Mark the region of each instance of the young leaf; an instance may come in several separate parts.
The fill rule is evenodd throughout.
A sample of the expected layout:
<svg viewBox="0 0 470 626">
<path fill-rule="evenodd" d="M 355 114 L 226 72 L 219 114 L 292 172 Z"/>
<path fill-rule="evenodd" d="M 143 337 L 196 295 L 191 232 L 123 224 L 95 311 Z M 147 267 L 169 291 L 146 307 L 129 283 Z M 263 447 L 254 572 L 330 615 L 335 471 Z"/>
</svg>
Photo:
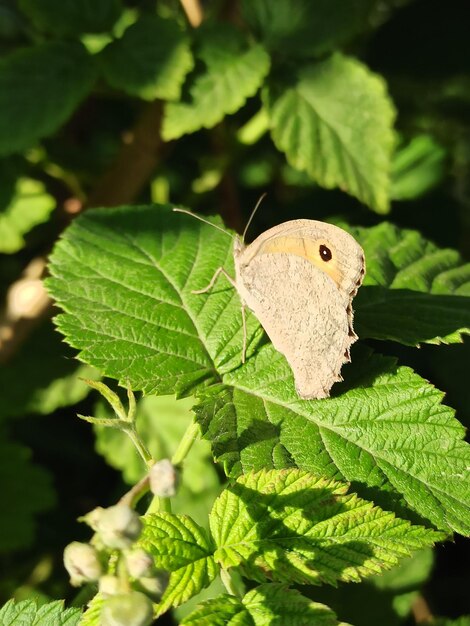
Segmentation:
<svg viewBox="0 0 470 626">
<path fill-rule="evenodd" d="M 205 28 L 200 37 L 199 47 L 196 52 L 197 59 L 205 66 L 203 71 L 198 73 L 193 79 L 189 87 L 189 101 L 184 100 L 179 103 L 167 103 L 162 128 L 162 136 L 167 141 L 203 128 L 211 128 L 221 121 L 225 115 L 234 113 L 243 106 L 246 100 L 257 92 L 269 70 L 270 58 L 260 45 L 249 46 L 239 31 L 227 24 L 219 24 L 215 27 Z"/>
<path fill-rule="evenodd" d="M 0 608 L 0 623 L 4 626 L 76 626 L 79 622 L 81 614 L 80 609 L 74 608 L 63 609 L 63 601 L 53 601 L 38 607 L 35 600 L 24 600 L 20 602 L 9 600 L 4 606 Z"/>
<path fill-rule="evenodd" d="M 356 318 L 356 329 L 359 336 L 394 340 L 409 345 L 418 345 L 421 341 L 433 344 L 462 342 L 462 334 L 470 334 L 470 263 L 464 263 L 456 250 L 441 249 L 423 237 L 416 231 L 400 229 L 386 222 L 372 228 L 354 228 L 349 230 L 360 242 L 364 249 L 367 261 L 367 272 L 364 283 L 355 300 Z"/>
<path fill-rule="evenodd" d="M 176 21 L 161 18 L 155 15 L 145 15 L 127 29 L 121 38 L 108 45 L 102 52 L 99 57 L 105 78 L 112 86 L 123 90 L 131 95 L 140 97 L 146 100 L 179 98 L 183 81 L 186 75 L 193 67 L 193 60 L 188 39 L 184 34 Z"/>
<path fill-rule="evenodd" d="M 391 154 L 394 138 L 392 129 L 394 110 L 382 79 L 357 60 L 336 54 L 324 61 L 301 67 L 289 85 L 276 84 L 266 91 L 264 99 L 269 111 L 272 136 L 277 148 L 284 152 L 290 164 L 300 170 L 304 170 L 317 182 L 326 188 L 338 187 L 355 196 L 379 213 L 387 213 L 389 208 L 389 175 Z"/>
<path fill-rule="evenodd" d="M 29 339 L 8 363 L 0 365 L 0 387 L 2 391 L 2 400 L 0 404 L 0 417 L 11 417 L 29 414 L 49 414 L 59 408 L 76 404 L 88 395 L 90 388 L 81 378 L 97 378 L 97 373 L 93 368 L 76 362 L 73 358 L 73 351 L 64 346 L 59 334 L 52 326 L 50 321 L 37 328 Z"/>
<path fill-rule="evenodd" d="M 31 20 L 38 29 L 57 35 L 73 36 L 83 33 L 100 32 L 110 30 L 119 16 L 122 10 L 121 0 L 62 0 L 58 2 L 54 0 L 19 0 L 19 5 L 21 9 Z"/>
<path fill-rule="evenodd" d="M 190 410 L 194 402 L 194 398 L 178 400 L 168 396 L 161 397 L 147 396 L 138 401 L 136 428 L 154 459 L 171 458 L 186 429 L 195 416 Z M 188 513 L 199 525 L 207 525 L 207 517 L 213 502 L 220 490 L 220 483 L 212 459 L 209 443 L 201 438 L 193 443 L 190 455 L 185 459 L 182 480 L 176 495 L 172 500 L 172 512 Z M 128 436 L 119 430 L 100 426 L 95 428 L 97 436 L 96 449 L 105 457 L 108 464 L 122 471 L 124 479 L 131 484 L 135 484 L 147 470 L 142 460 Z M 102 406 L 97 417 L 111 417 Z"/>
<path fill-rule="evenodd" d="M 293 468 L 282 470 L 264 470 L 248 473 L 238 478 L 234 484 L 226 488 L 216 501 L 210 516 L 210 526 L 216 546 L 215 559 L 223 568 L 240 566 L 249 578 L 262 581 L 268 578 L 276 581 L 335 585 L 339 581 L 356 581 L 389 568 L 413 551 L 443 538 L 442 534 L 402 520 L 353 494 L 346 495 L 347 485 L 317 477 L 303 470 Z"/>
<path fill-rule="evenodd" d="M 218 573 L 218 569 L 213 556 L 214 548 L 205 531 L 186 515 L 178 515 L 167 513 L 149 514 L 144 517 L 145 526 L 138 544 L 152 554 L 157 568 L 163 569 L 171 573 L 168 585 L 158 606 L 158 615 L 162 614 L 174 606 L 180 605 L 212 582 Z"/>
<path fill-rule="evenodd" d="M 22 178 L 17 181 L 16 192 L 8 206 L 4 207 L 0 206 L 0 253 L 14 253 L 22 249 L 25 244 L 24 235 L 28 233 L 34 226 L 47 221 L 56 204 L 54 198 L 47 193 L 44 186 L 41 182 L 31 179 Z"/>
<path fill-rule="evenodd" d="M 445 170 L 446 150 L 430 135 L 422 134 L 413 137 L 408 144 L 400 147 L 393 160 L 391 189 L 390 195 L 393 200 L 411 200 L 423 195 L 438 184 L 444 178 Z"/>
<path fill-rule="evenodd" d="M 103 606 L 104 599 L 101 593 L 97 592 L 93 597 L 87 605 L 86 609 L 82 615 L 80 622 L 80 626 L 101 626 L 101 613 Z"/>
<path fill-rule="evenodd" d="M 266 467 L 288 467 L 293 465 L 326 477 L 340 477 L 376 488 L 392 488 L 404 497 L 408 505 L 442 529 L 453 529 L 464 534 L 470 534 L 468 468 L 470 464 L 470 446 L 463 441 L 464 429 L 454 417 L 454 410 L 441 404 L 443 394 L 407 367 L 397 367 L 393 359 L 358 350 L 353 353 L 353 365 L 344 372 L 346 382 L 334 388 L 334 397 L 325 400 L 305 402 L 296 397 L 291 374 L 285 360 L 270 344 L 262 347 L 244 366 L 225 375 L 223 386 L 214 386 L 206 391 L 204 400 L 196 409 L 205 436 L 213 441 L 214 452 L 233 474 Z"/>
<path fill-rule="evenodd" d="M 0 553 L 27 548 L 33 541 L 35 530 L 35 516 L 53 506 L 55 498 L 49 473 L 41 467 L 31 463 L 31 451 L 27 448 L 1 438 L 0 443 L 0 484 L 2 484 L 2 497 L 0 503 Z M 5 623 L 0 619 L 0 625 Z"/>
<path fill-rule="evenodd" d="M 223 626 L 227 624 L 241 626 L 306 626 L 338 626 L 338 622 L 334 613 L 325 605 L 314 602 L 302 595 L 297 590 L 289 589 L 286 585 L 273 583 L 259 585 L 250 591 L 240 600 L 234 596 L 222 595 L 204 602 L 181 622 L 181 626 Z"/>
<path fill-rule="evenodd" d="M 77 42 L 53 42 L 19 50 L 0 59 L 0 155 L 18 152 L 30 147 L 37 140 L 54 132 L 67 120 L 91 88 L 95 75 L 92 61 L 82 45 Z"/>
<path fill-rule="evenodd" d="M 278 0 L 274 3 L 269 0 L 244 0 L 242 4 L 243 15 L 265 46 L 275 55 L 290 58 L 318 56 L 332 50 L 368 27 L 368 17 L 373 5 L 373 0 Z"/>
</svg>

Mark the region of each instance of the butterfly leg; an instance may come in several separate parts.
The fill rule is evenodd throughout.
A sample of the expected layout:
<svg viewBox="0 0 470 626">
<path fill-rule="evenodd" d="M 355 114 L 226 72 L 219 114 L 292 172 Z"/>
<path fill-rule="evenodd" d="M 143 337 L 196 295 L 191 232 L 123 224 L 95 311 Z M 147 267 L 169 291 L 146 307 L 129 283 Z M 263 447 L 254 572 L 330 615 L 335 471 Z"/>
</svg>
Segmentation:
<svg viewBox="0 0 470 626">
<path fill-rule="evenodd" d="M 241 306 L 242 322 L 243 336 L 242 359 L 242 363 L 245 363 L 246 359 L 247 343 L 247 337 L 246 316 L 245 305 L 243 301 Z"/>
<path fill-rule="evenodd" d="M 199 290 L 194 290 L 190 293 L 195 294 L 202 294 L 208 292 L 214 285 L 218 277 L 223 274 L 234 288 L 236 289 L 235 282 L 231 276 L 227 273 L 223 267 L 219 267 L 214 274 L 210 282 L 206 287 Z"/>
</svg>

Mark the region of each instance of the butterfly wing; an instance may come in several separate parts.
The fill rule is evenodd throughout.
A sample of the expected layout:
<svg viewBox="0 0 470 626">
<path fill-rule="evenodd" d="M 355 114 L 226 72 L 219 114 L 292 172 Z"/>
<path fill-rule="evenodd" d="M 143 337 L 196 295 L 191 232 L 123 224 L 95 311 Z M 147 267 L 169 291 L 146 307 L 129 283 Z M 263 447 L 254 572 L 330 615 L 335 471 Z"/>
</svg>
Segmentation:
<svg viewBox="0 0 470 626">
<path fill-rule="evenodd" d="M 349 348 L 357 338 L 352 327 L 353 316 L 351 302 L 364 274 L 364 262 L 362 249 L 348 233 L 330 225 L 310 220 L 296 220 L 267 231 L 252 244 L 235 255 L 237 275 L 237 287 L 242 298 L 263 325 L 275 348 L 285 356 L 293 371 L 298 394 L 304 398 L 328 398 L 332 384 L 341 379 L 340 372 L 342 365 L 349 360 Z M 325 244 L 332 255 L 333 265 L 323 265 L 324 261 L 313 256 Z"/>
</svg>

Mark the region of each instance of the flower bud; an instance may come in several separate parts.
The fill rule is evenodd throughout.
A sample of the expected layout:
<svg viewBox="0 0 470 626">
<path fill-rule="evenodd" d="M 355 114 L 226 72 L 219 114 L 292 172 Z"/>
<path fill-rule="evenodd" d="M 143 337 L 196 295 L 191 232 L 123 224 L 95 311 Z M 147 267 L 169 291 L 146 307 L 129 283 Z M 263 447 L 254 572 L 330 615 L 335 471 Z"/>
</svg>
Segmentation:
<svg viewBox="0 0 470 626">
<path fill-rule="evenodd" d="M 129 593 L 116 595 L 106 599 L 103 604 L 100 624 L 103 626 L 148 626 L 152 623 L 153 617 L 153 611 L 152 604 L 149 598 L 142 593 L 135 591 L 130 591 Z"/>
<path fill-rule="evenodd" d="M 135 548 L 125 553 L 125 560 L 128 572 L 131 577 L 137 579 L 143 576 L 148 576 L 152 574 L 154 565 L 153 558 L 146 551 L 141 548 Z"/>
<path fill-rule="evenodd" d="M 97 507 L 85 515 L 79 518 L 79 521 L 85 522 L 89 526 L 95 531 L 96 531 L 100 520 L 102 515 L 105 510 L 103 507 Z"/>
<path fill-rule="evenodd" d="M 99 517 L 96 530 L 104 545 L 110 548 L 123 550 L 131 546 L 134 541 L 139 537 L 142 529 L 142 524 L 137 513 L 127 506 L 122 504 L 118 504 L 104 510 Z"/>
<path fill-rule="evenodd" d="M 70 576 L 70 581 L 73 586 L 79 586 L 85 582 L 92 582 L 97 580 L 102 573 L 102 569 L 98 554 L 95 548 L 88 543 L 72 542 L 64 549 L 64 564 Z"/>
<path fill-rule="evenodd" d="M 152 577 L 141 577 L 134 583 L 134 587 L 147 595 L 155 602 L 159 602 L 168 585 L 169 577 L 169 573 L 160 569 Z"/>
<path fill-rule="evenodd" d="M 151 468 L 149 472 L 150 488 L 153 494 L 159 497 L 171 497 L 175 495 L 179 482 L 179 473 L 169 459 L 163 459 L 163 460 L 156 462 Z"/>
<path fill-rule="evenodd" d="M 109 575 L 105 575 L 100 577 L 99 582 L 99 590 L 101 594 L 105 597 L 113 596 L 118 594 L 121 590 L 120 585 L 120 580 L 115 576 Z"/>
</svg>

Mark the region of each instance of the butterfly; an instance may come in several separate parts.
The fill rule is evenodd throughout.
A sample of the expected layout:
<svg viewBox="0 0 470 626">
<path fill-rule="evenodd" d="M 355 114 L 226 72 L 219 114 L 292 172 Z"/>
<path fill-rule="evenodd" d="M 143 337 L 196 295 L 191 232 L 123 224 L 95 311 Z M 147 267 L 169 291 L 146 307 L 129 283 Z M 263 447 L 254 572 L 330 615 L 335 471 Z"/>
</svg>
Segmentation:
<svg viewBox="0 0 470 626">
<path fill-rule="evenodd" d="M 343 364 L 350 361 L 350 347 L 358 338 L 354 331 L 352 301 L 365 276 L 365 257 L 361 246 L 351 235 L 339 227 L 315 220 L 302 219 L 284 222 L 264 232 L 249 245 L 245 245 L 242 238 L 235 236 L 234 249 L 235 279 L 222 268 L 218 268 L 208 286 L 193 293 L 204 293 L 210 290 L 220 274 L 224 274 L 241 297 L 244 337 L 242 356 L 244 362 L 246 349 L 246 329 L 244 306 L 248 307 L 257 317 L 276 349 L 284 355 L 292 370 L 298 395 L 306 399 L 328 398 L 333 383 L 342 380 L 340 372 Z"/>
</svg>

